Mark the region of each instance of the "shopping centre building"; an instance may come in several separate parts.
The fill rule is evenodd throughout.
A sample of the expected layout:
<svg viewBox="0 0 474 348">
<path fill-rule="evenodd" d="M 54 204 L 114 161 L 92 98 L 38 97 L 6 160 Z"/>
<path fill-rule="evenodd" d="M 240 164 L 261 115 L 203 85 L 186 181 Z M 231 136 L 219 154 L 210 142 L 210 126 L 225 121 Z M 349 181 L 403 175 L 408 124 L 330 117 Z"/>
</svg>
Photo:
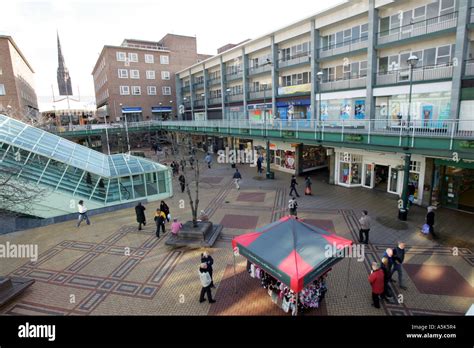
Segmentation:
<svg viewBox="0 0 474 348">
<path fill-rule="evenodd" d="M 440 205 L 474 212 L 474 18 L 473 3 L 469 0 L 396 0 L 356 0 L 345 2 L 296 23 L 240 45 L 176 73 L 177 103 L 181 106 L 181 126 L 165 126 L 196 142 L 220 148 L 225 146 L 256 149 L 265 155 L 268 139 L 272 168 L 298 174 L 324 167 L 329 167 L 329 181 L 337 185 L 381 190 L 397 195 L 402 195 L 405 173 L 409 173 L 409 183 L 415 187 L 415 203 L 422 205 Z"/>
</svg>

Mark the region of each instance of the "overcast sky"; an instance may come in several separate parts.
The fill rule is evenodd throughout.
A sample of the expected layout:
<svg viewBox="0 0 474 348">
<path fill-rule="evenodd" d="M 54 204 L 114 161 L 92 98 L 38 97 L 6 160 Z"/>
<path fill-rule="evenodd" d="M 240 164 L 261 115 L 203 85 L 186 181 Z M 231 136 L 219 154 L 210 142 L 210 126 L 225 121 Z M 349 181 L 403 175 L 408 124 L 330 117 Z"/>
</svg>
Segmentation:
<svg viewBox="0 0 474 348">
<path fill-rule="evenodd" d="M 72 79 L 73 89 L 76 95 L 78 86 L 84 103 L 94 101 L 94 88 L 91 72 L 103 46 L 107 45 L 120 45 L 124 38 L 133 38 L 154 41 L 158 41 L 167 33 L 196 36 L 199 53 L 216 54 L 217 48 L 229 43 L 238 43 L 248 38 L 253 39 L 309 16 L 332 5 L 335 1 L 327 0 L 243 0 L 238 1 L 216 0 L 141 0 L 137 1 L 127 0 L 60 0 L 40 1 L 2 0 L 1 10 L 4 14 L 0 23 L 0 34 L 11 35 L 36 72 L 35 79 L 41 110 L 48 109 L 52 99 L 51 85 L 54 84 L 55 94 L 57 98 L 57 84 L 56 80 L 57 60 L 56 29 L 59 33 L 63 54 Z"/>
</svg>

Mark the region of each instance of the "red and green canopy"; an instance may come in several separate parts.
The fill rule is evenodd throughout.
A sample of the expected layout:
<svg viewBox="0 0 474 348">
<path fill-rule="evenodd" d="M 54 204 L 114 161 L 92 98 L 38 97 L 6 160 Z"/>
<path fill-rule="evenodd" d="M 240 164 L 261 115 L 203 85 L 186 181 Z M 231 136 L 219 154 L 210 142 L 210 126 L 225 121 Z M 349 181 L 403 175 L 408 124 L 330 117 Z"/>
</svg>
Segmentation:
<svg viewBox="0 0 474 348">
<path fill-rule="evenodd" d="M 352 241 L 330 233 L 320 228 L 307 224 L 303 220 L 288 216 L 261 228 L 252 233 L 245 234 L 234 238 L 232 243 L 234 250 L 238 249 L 238 253 L 271 275 L 291 288 L 294 292 L 299 292 L 310 283 L 319 277 L 342 259 L 341 250 L 352 245 Z"/>
</svg>

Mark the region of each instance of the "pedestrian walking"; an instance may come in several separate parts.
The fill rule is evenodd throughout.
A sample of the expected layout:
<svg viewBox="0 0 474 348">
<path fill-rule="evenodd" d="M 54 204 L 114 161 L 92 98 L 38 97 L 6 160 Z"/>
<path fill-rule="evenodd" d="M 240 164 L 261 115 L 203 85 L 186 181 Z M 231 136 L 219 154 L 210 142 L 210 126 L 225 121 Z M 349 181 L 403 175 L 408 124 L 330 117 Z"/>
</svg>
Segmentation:
<svg viewBox="0 0 474 348">
<path fill-rule="evenodd" d="M 369 240 L 369 235 L 371 224 L 371 220 L 369 216 L 368 217 L 368 212 L 367 210 L 363 210 L 361 218 L 359 220 L 360 225 L 359 236 L 359 242 L 364 244 L 368 244 Z"/>
<path fill-rule="evenodd" d="M 211 167 L 212 161 L 212 157 L 208 152 L 205 158 L 205 162 L 207 163 L 209 170 Z"/>
<path fill-rule="evenodd" d="M 85 218 L 87 225 L 90 225 L 90 221 L 88 217 L 87 212 L 88 210 L 83 201 L 84 200 L 80 200 L 78 203 L 78 214 L 79 212 L 78 218 L 77 227 L 79 227 L 81 223 Z"/>
<path fill-rule="evenodd" d="M 257 160 L 257 171 L 259 175 L 261 175 L 263 171 L 262 166 L 263 160 L 262 156 L 259 156 Z"/>
<path fill-rule="evenodd" d="M 185 189 L 185 178 L 183 174 L 181 174 L 178 179 L 179 183 L 180 183 L 181 193 L 183 193 Z"/>
<path fill-rule="evenodd" d="M 305 179 L 305 195 L 312 195 L 312 182 L 310 177 L 308 175 Z"/>
<path fill-rule="evenodd" d="M 207 295 L 207 300 L 208 298 L 209 303 L 215 303 L 216 301 L 212 298 L 211 287 L 212 279 L 208 271 L 206 263 L 201 263 L 199 270 L 199 274 L 202 287 L 199 300 L 200 303 L 204 302 L 205 300 L 204 296 Z"/>
<path fill-rule="evenodd" d="M 190 162 L 191 169 L 194 169 L 194 162 L 195 160 L 193 155 L 191 155 L 189 159 L 189 164 Z"/>
<path fill-rule="evenodd" d="M 394 263 L 393 258 L 393 249 L 389 248 L 387 248 L 382 257 L 385 258 L 387 258 L 388 262 L 388 267 L 390 278 L 389 276 L 389 281 L 392 282 L 391 275 L 392 275 L 393 263 Z"/>
<path fill-rule="evenodd" d="M 139 225 L 138 228 L 138 230 L 142 230 L 142 225 L 146 226 L 146 220 L 145 213 L 144 213 L 146 209 L 141 203 L 140 201 L 135 208 L 136 218 Z"/>
<path fill-rule="evenodd" d="M 389 280 L 391 276 L 390 274 L 389 267 L 389 262 L 387 257 L 382 257 L 382 261 L 380 266 L 383 272 L 384 276 L 384 291 L 381 298 L 389 302 L 392 302 L 393 296 L 392 292 L 389 285 Z"/>
<path fill-rule="evenodd" d="M 408 186 L 408 199 L 409 207 L 411 207 L 414 203 L 415 197 L 416 187 L 412 181 Z"/>
<path fill-rule="evenodd" d="M 297 209 L 298 205 L 296 200 L 295 197 L 293 197 L 289 200 L 289 204 L 288 206 L 290 213 L 291 216 L 293 216 L 297 217 Z"/>
<path fill-rule="evenodd" d="M 165 214 L 167 222 L 170 222 L 171 217 L 170 212 L 169 206 L 163 201 L 161 201 L 160 208 L 161 211 Z"/>
<path fill-rule="evenodd" d="M 164 213 L 159 209 L 157 209 L 155 215 L 154 220 L 157 228 L 156 231 L 156 235 L 158 239 L 160 236 L 160 227 L 162 230 L 163 234 L 165 234 L 165 223 L 166 217 Z"/>
<path fill-rule="evenodd" d="M 438 237 L 437 236 L 434 231 L 435 218 L 435 214 L 434 212 L 435 208 L 433 206 L 429 206 L 431 207 L 428 207 L 428 212 L 426 216 L 426 223 L 429 227 L 429 232 L 432 236 L 434 238 Z"/>
<path fill-rule="evenodd" d="M 205 252 L 201 254 L 201 263 L 206 263 L 207 265 L 207 269 L 210 275 L 211 279 L 211 288 L 215 288 L 213 281 L 213 265 L 214 261 L 210 254 L 207 252 Z"/>
<path fill-rule="evenodd" d="M 182 159 L 180 162 L 181 168 L 183 173 L 185 170 L 186 164 L 186 160 Z"/>
<path fill-rule="evenodd" d="M 405 243 L 401 242 L 399 242 L 397 247 L 393 249 L 393 268 L 391 272 L 390 278 L 392 279 L 394 273 L 398 271 L 398 277 L 399 287 L 404 290 L 408 289 L 403 285 L 403 269 L 402 265 L 404 261 L 405 253 Z M 393 279 L 392 282 L 396 282 Z"/>
<path fill-rule="evenodd" d="M 292 175 L 290 186 L 290 194 L 288 195 L 292 196 L 293 192 L 296 194 L 296 197 L 300 197 L 296 189 L 296 185 L 298 185 L 295 175 Z"/>
<path fill-rule="evenodd" d="M 182 223 L 179 222 L 177 218 L 174 218 L 173 223 L 171 225 L 171 233 L 175 236 L 177 236 L 179 232 L 182 228 L 183 227 Z"/>
<path fill-rule="evenodd" d="M 237 190 L 240 190 L 240 181 L 242 178 L 242 177 L 238 169 L 237 168 L 233 176 L 233 180 Z"/>
<path fill-rule="evenodd" d="M 372 262 L 372 270 L 369 276 L 369 282 L 371 286 L 372 290 L 372 297 L 373 303 L 372 305 L 376 308 L 380 308 L 380 295 L 382 295 L 384 291 L 384 275 L 383 271 L 377 263 L 378 262 Z"/>
</svg>

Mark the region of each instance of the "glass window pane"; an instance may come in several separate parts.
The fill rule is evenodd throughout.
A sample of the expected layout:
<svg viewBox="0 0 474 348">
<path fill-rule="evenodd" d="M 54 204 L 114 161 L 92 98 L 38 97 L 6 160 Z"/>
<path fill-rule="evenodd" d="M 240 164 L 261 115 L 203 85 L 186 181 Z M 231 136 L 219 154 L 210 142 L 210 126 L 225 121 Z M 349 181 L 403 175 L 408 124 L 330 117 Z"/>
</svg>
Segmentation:
<svg viewBox="0 0 474 348">
<path fill-rule="evenodd" d="M 436 48 L 431 48 L 429 49 L 425 49 L 423 53 L 423 61 L 425 66 L 431 65 L 435 65 L 436 55 Z"/>
</svg>

